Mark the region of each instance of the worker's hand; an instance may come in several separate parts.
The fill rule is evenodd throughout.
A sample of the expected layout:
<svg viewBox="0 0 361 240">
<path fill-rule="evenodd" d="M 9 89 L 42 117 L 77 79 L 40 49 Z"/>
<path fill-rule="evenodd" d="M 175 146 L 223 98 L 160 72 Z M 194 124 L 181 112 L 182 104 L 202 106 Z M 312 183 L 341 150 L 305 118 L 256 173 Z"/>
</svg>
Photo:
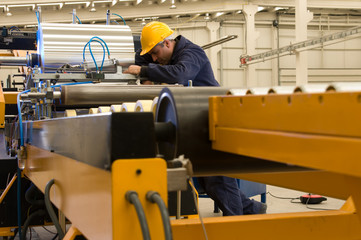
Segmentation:
<svg viewBox="0 0 361 240">
<path fill-rule="evenodd" d="M 141 66 L 135 65 L 130 65 L 127 70 L 122 73 L 127 74 L 131 74 L 139 76 L 138 75 L 140 74 Z"/>
</svg>

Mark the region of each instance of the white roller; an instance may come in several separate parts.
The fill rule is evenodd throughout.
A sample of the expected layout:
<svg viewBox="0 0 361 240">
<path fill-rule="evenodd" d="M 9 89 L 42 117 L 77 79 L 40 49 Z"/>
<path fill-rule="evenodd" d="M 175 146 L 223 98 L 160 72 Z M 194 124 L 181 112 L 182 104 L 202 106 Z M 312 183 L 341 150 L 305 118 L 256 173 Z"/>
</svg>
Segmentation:
<svg viewBox="0 0 361 240">
<path fill-rule="evenodd" d="M 306 84 L 308 85 L 304 85 L 296 87 L 294 90 L 295 93 L 299 92 L 304 93 L 324 93 L 326 90 L 328 86 L 328 84 Z"/>
<path fill-rule="evenodd" d="M 108 106 L 101 106 L 103 107 L 98 107 L 98 111 L 96 112 L 100 113 L 103 113 L 110 112 L 110 107 Z"/>
<path fill-rule="evenodd" d="M 122 104 L 118 104 L 120 105 L 111 105 L 110 110 L 112 112 L 121 112 Z"/>
<path fill-rule="evenodd" d="M 348 82 L 350 83 L 343 82 L 345 83 L 334 83 L 330 85 L 327 87 L 327 91 L 335 91 L 339 92 L 348 91 L 361 91 L 361 83 L 353 82 Z"/>
<path fill-rule="evenodd" d="M 272 87 L 269 92 L 269 93 L 282 94 L 290 94 L 294 93 L 295 87 L 296 86 L 275 86 L 277 87 Z"/>
<path fill-rule="evenodd" d="M 151 108 L 153 113 L 154 117 L 156 116 L 156 112 L 158 101 L 158 97 L 155 97 L 153 100 Z"/>
<path fill-rule="evenodd" d="M 135 112 L 152 112 L 152 108 L 153 100 L 138 100 L 136 103 L 135 108 Z"/>
<path fill-rule="evenodd" d="M 135 111 L 135 107 L 136 103 L 134 102 L 124 102 L 122 105 L 121 112 L 133 112 Z"/>
<path fill-rule="evenodd" d="M 73 117 L 77 116 L 76 110 L 72 109 L 67 109 L 69 110 L 65 110 L 65 117 Z"/>
<path fill-rule="evenodd" d="M 248 90 L 249 89 L 230 89 L 227 94 L 228 95 L 238 96 L 242 96 L 246 95 L 246 94 Z"/>
<path fill-rule="evenodd" d="M 89 110 L 89 114 L 97 114 L 98 112 L 98 108 L 90 108 Z"/>
</svg>

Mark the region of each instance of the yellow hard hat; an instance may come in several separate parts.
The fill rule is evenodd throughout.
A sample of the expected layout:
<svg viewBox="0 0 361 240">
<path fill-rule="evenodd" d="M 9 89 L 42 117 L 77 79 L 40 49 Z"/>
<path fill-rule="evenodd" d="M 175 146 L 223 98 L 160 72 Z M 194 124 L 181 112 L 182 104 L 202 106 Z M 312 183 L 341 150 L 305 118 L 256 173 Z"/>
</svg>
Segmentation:
<svg viewBox="0 0 361 240">
<path fill-rule="evenodd" d="M 142 50 L 140 54 L 141 55 L 143 55 L 147 53 L 155 46 L 173 33 L 174 31 L 169 28 L 169 26 L 164 23 L 155 21 L 149 23 L 144 26 L 141 35 L 141 42 Z"/>
</svg>

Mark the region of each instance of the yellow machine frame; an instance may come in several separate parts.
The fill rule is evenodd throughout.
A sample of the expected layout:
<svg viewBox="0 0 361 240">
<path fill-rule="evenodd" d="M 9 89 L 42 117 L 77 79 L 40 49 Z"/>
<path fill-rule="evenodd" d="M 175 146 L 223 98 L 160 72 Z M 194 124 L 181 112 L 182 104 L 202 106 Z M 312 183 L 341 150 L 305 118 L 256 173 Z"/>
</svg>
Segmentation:
<svg viewBox="0 0 361 240">
<path fill-rule="evenodd" d="M 290 239 L 291 234 L 293 239 L 361 239 L 361 216 L 359 212 L 361 208 L 361 161 L 361 129 L 359 125 L 361 121 L 361 92 L 300 94 L 252 96 L 223 96 L 210 98 L 210 138 L 213 142 L 213 148 L 217 150 L 310 168 L 310 171 L 236 174 L 230 176 L 320 194 L 347 200 L 343 207 L 339 210 L 223 217 L 204 218 L 204 229 L 199 219 L 183 219 L 171 221 L 174 239 L 207 239 L 234 239 L 248 238 L 257 239 Z M 51 179 L 55 179 L 55 187 L 51 195 L 51 200 L 68 218 L 72 223 L 72 229 L 66 236 L 67 240 L 72 239 L 80 232 L 90 239 L 142 239 L 134 209 L 125 199 L 124 193 L 129 190 L 138 191 L 149 222 L 153 239 L 164 239 L 160 218 L 156 207 L 144 199 L 144 194 L 150 190 L 158 191 L 164 200 L 167 200 L 165 163 L 163 159 L 123 160 L 115 161 L 110 172 L 92 167 L 83 163 L 28 145 L 28 156 L 25 173 L 40 189 L 44 189 L 47 182 Z M 141 168 L 142 176 L 133 173 Z"/>
</svg>

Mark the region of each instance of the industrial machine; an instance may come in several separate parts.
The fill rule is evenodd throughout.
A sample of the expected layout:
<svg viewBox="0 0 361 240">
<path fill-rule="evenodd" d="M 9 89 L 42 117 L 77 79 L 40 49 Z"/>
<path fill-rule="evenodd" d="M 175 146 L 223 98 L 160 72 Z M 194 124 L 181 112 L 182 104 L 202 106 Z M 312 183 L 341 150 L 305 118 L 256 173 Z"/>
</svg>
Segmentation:
<svg viewBox="0 0 361 240">
<path fill-rule="evenodd" d="M 133 50 L 131 32 L 127 26 L 108 26 L 52 24 L 39 25 L 38 39 L 39 45 L 38 54 L 28 56 L 27 59 L 2 59 L 1 63 L 23 64 L 32 68 L 31 74 L 27 78 L 25 91 L 18 94 L 18 122 L 7 126 L 9 135 L 5 135 L 9 152 L 16 153 L 18 167 L 45 196 L 45 205 L 61 239 L 74 239 L 78 234 L 90 239 L 234 239 L 242 238 L 265 239 L 289 239 L 289 232 L 300 239 L 305 236 L 309 239 L 361 239 L 360 215 L 355 209 L 361 209 L 360 178 L 360 166 L 361 132 L 358 126 L 361 119 L 360 109 L 361 87 L 357 84 L 317 86 L 302 86 L 295 88 L 282 87 L 269 89 L 236 89 L 208 87 L 154 86 L 140 85 L 136 77 L 121 73 L 132 61 Z M 170 219 L 166 207 L 169 191 L 184 191 L 191 176 L 223 175 L 321 194 L 347 200 L 345 205 L 339 210 L 210 218 Z M 95 59 L 94 54 L 86 55 L 83 49 L 91 44 L 89 35 L 100 37 L 92 39 L 99 45 L 93 52 L 103 53 L 103 58 Z M 64 231 L 65 216 L 72 226 L 68 233 Z M 102 41 L 107 43 L 112 58 L 105 60 L 106 48 Z M 53 204 L 60 210 L 58 216 L 54 213 Z M 149 100 L 146 111 L 144 103 L 137 100 Z M 83 60 L 94 58 L 92 63 Z"/>
</svg>

